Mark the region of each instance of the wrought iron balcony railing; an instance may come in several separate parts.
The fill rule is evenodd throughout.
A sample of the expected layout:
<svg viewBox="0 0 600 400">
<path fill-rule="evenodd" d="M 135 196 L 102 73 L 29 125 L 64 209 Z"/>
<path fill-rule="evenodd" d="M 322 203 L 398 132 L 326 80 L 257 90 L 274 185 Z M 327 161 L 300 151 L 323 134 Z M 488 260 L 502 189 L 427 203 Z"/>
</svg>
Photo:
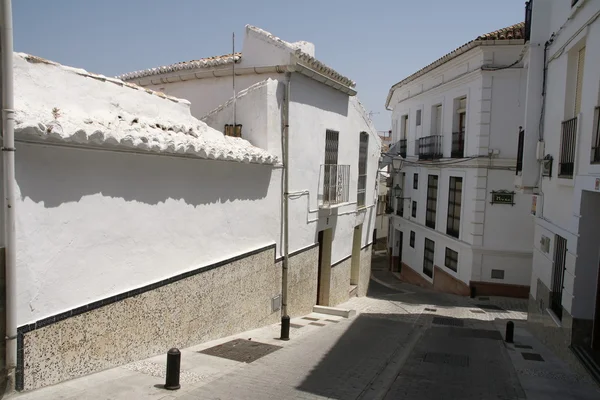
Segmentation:
<svg viewBox="0 0 600 400">
<path fill-rule="evenodd" d="M 558 177 L 571 178 L 573 177 L 576 146 L 577 120 L 577 116 L 568 120 L 562 122 L 561 143 L 559 162 L 559 168 Z"/>
<path fill-rule="evenodd" d="M 464 156 L 465 131 L 458 132 L 452 132 L 452 143 L 451 158 L 463 158 Z"/>
<path fill-rule="evenodd" d="M 350 165 L 325 164 L 320 167 L 320 179 L 318 199 L 320 209 L 321 208 L 328 208 L 340 204 L 345 203 L 349 201 Z"/>
<path fill-rule="evenodd" d="M 418 151 L 418 156 L 420 160 L 427 160 L 438 159 L 443 157 L 443 146 L 442 148 L 443 139 L 442 135 L 433 135 L 428 137 L 419 138 L 417 143 Z"/>
</svg>

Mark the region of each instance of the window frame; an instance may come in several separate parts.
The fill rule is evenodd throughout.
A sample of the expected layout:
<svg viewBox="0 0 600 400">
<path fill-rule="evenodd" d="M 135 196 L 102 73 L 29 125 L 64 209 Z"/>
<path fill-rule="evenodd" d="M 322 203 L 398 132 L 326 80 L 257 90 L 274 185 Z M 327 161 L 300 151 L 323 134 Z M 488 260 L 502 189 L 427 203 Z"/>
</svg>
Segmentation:
<svg viewBox="0 0 600 400">
<path fill-rule="evenodd" d="M 434 230 L 436 226 L 437 208 L 437 199 L 438 195 L 439 179 L 438 175 L 429 174 L 428 177 L 427 193 L 426 210 L 426 226 Z M 432 179 L 435 183 L 435 186 L 432 186 Z"/>
<path fill-rule="evenodd" d="M 424 246 L 423 269 L 423 273 L 429 277 L 433 279 L 433 273 L 435 261 L 435 241 L 425 238 Z"/>
<path fill-rule="evenodd" d="M 418 173 L 414 173 L 413 176 L 413 189 L 418 190 L 419 180 L 419 175 Z"/>
<path fill-rule="evenodd" d="M 445 259 L 444 263 L 445 267 L 455 272 L 458 272 L 458 256 L 459 258 L 458 252 L 446 246 L 445 251 Z M 451 264 L 453 263 L 455 264 L 454 268 L 450 265 L 448 264 Z M 450 254 L 448 253 L 451 252 Z M 449 262 L 450 259 L 450 263 Z"/>
<path fill-rule="evenodd" d="M 412 231 L 411 229 L 410 233 L 409 246 L 414 249 L 415 247 L 416 235 L 415 231 Z"/>
<path fill-rule="evenodd" d="M 456 176 L 450 176 L 449 179 L 448 204 L 446 234 L 447 234 L 458 239 L 460 236 L 460 227 L 462 207 L 462 200 L 463 178 Z M 458 206 L 458 215 L 456 215 L 456 206 Z M 457 189 L 458 183 L 460 181 L 460 189 Z"/>
<path fill-rule="evenodd" d="M 416 126 L 421 126 L 422 122 L 422 111 L 421 109 L 417 109 L 416 112 Z"/>
<path fill-rule="evenodd" d="M 412 218 L 417 218 L 417 202 L 413 200 L 412 202 L 411 213 Z"/>
<path fill-rule="evenodd" d="M 368 162 L 369 134 L 365 132 L 360 132 L 359 141 L 358 173 L 357 182 L 357 208 L 361 208 L 366 206 L 366 194 Z"/>
</svg>

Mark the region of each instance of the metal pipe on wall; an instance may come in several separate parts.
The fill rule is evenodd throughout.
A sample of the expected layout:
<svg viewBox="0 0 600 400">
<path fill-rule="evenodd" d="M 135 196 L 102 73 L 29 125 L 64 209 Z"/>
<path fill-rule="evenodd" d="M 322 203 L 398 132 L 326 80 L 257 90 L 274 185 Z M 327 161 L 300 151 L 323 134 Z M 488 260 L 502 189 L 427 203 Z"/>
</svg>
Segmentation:
<svg viewBox="0 0 600 400">
<path fill-rule="evenodd" d="M 5 270 L 6 304 L 6 364 L 8 384 L 7 391 L 14 391 L 15 383 L 16 359 L 17 354 L 16 285 L 16 249 L 15 226 L 15 162 L 14 133 L 14 103 L 13 80 L 13 46 L 12 7 L 11 0 L 2 0 L 2 29 L 0 38 L 2 81 L 2 153 L 4 160 L 4 185 L 5 197 L 4 201 L 5 229 Z"/>
<path fill-rule="evenodd" d="M 281 328 L 281 340 L 289 340 L 290 320 L 287 309 L 288 295 L 288 277 L 289 255 L 289 217 L 288 219 L 289 194 L 289 112 L 291 88 L 291 73 L 286 73 L 287 81 L 286 79 L 285 98 L 283 104 L 284 109 L 283 112 L 282 141 L 283 149 L 282 153 L 283 171 L 284 178 L 283 181 L 283 194 L 282 198 L 283 204 L 283 244 L 284 254 L 282 266 L 282 295 Z"/>
</svg>

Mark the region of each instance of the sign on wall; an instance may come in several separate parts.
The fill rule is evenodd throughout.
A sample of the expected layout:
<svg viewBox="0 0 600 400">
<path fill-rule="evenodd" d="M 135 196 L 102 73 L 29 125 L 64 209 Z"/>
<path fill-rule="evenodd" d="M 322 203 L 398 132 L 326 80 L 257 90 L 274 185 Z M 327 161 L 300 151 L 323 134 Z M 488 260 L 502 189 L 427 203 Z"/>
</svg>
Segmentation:
<svg viewBox="0 0 600 400">
<path fill-rule="evenodd" d="M 510 192 L 506 190 L 500 190 L 498 191 L 492 191 L 491 193 L 492 195 L 491 204 L 505 204 L 514 205 L 514 196 L 515 192 Z"/>
</svg>

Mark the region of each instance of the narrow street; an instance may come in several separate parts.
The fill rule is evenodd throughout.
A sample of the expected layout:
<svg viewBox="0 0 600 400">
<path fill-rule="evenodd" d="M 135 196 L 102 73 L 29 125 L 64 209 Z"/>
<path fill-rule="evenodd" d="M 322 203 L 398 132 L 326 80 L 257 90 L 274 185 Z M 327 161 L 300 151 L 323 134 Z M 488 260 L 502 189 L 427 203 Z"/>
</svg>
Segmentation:
<svg viewBox="0 0 600 400">
<path fill-rule="evenodd" d="M 573 373 L 523 328 L 526 317 L 524 300 L 499 298 L 466 298 L 434 292 L 402 283 L 385 270 L 385 256 L 375 256 L 368 297 L 353 298 L 341 307 L 357 310 L 357 315 L 348 319 L 318 314 L 293 319 L 290 342 L 278 341 L 279 325 L 274 325 L 182 350 L 181 390 L 164 391 L 164 355 L 70 381 L 51 387 L 15 396 L 22 400 L 49 399 L 325 399 L 545 399 L 599 399 L 600 391 L 588 378 Z M 515 321 L 515 345 L 503 342 L 503 330 L 507 320 Z M 222 352 L 232 338 L 251 345 L 239 354 Z"/>
</svg>

